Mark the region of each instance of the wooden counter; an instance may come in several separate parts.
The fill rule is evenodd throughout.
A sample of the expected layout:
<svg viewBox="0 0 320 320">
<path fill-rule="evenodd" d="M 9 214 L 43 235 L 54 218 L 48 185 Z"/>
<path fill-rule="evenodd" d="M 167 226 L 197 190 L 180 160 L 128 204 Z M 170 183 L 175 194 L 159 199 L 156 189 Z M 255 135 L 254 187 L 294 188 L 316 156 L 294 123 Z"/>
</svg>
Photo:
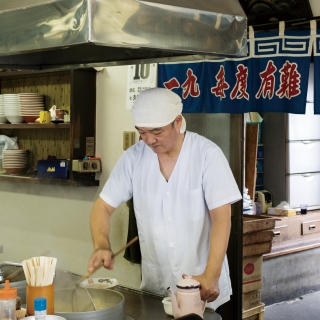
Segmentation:
<svg viewBox="0 0 320 320">
<path fill-rule="evenodd" d="M 277 218 L 275 226 L 273 230 L 274 234 L 271 251 L 270 253 L 264 255 L 264 259 L 270 258 L 310 249 L 320 247 L 320 210 L 313 210 L 303 215 L 299 214 L 290 217 L 272 216 Z M 263 215 L 267 217 L 271 215 Z"/>
</svg>

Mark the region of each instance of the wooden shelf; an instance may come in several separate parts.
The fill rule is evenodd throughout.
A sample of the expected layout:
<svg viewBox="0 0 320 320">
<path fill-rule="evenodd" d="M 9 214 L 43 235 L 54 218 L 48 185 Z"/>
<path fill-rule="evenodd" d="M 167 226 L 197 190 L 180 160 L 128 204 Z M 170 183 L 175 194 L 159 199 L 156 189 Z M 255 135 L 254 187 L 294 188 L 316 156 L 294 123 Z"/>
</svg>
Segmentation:
<svg viewBox="0 0 320 320">
<path fill-rule="evenodd" d="M 33 184 L 41 184 L 52 185 L 63 186 L 76 187 L 80 187 L 99 186 L 99 180 L 83 180 L 79 181 L 71 180 L 65 179 L 67 180 L 59 179 L 43 179 L 35 177 L 32 177 L 24 175 L 14 175 L 0 174 L 0 181 L 4 181 L 15 182 Z"/>
<path fill-rule="evenodd" d="M 0 129 L 36 129 L 34 128 L 41 129 L 45 129 L 43 128 L 52 129 L 68 129 L 71 127 L 70 123 L 66 123 L 54 124 L 55 123 L 48 124 L 28 123 L 22 123 L 20 124 L 0 124 Z"/>
<path fill-rule="evenodd" d="M 286 255 L 316 248 L 320 247 L 320 233 L 316 232 L 308 234 L 302 234 L 302 227 L 304 223 L 312 223 L 320 218 L 320 210 L 311 210 L 313 211 L 308 211 L 308 213 L 304 215 L 299 214 L 292 216 L 282 216 L 270 215 L 264 214 L 263 217 L 272 217 L 276 219 L 276 223 L 275 227 L 272 231 L 278 232 L 278 236 L 273 238 L 272 248 L 270 253 L 264 255 L 263 259 L 267 259 Z"/>
<path fill-rule="evenodd" d="M 293 241 L 284 245 L 273 248 L 270 253 L 264 254 L 263 257 L 264 260 L 271 258 L 282 256 L 289 254 L 295 253 L 320 247 L 320 238 L 318 239 L 313 239 L 305 240 L 305 239 Z"/>
<path fill-rule="evenodd" d="M 95 134 L 96 104 L 96 71 L 91 67 L 90 69 L 74 69 L 61 71 L 57 70 L 45 71 L 40 70 L 20 72 L 6 72 L 0 74 L 0 94 L 37 93 L 43 95 L 46 110 L 54 105 L 66 111 L 70 116 L 70 123 L 54 123 L 42 124 L 38 123 L 0 124 L 0 134 L 16 138 L 20 149 L 28 150 L 26 171 L 28 174 L 16 176 L 4 174 L 0 175 L 0 181 L 5 181 L 34 184 L 42 184 L 77 187 L 82 186 L 99 186 L 94 174 L 74 172 L 69 168 L 69 180 L 59 179 L 38 178 L 34 170 L 37 166 L 38 160 L 47 159 L 52 156 L 58 159 L 81 159 L 85 156 L 94 156 Z"/>
</svg>

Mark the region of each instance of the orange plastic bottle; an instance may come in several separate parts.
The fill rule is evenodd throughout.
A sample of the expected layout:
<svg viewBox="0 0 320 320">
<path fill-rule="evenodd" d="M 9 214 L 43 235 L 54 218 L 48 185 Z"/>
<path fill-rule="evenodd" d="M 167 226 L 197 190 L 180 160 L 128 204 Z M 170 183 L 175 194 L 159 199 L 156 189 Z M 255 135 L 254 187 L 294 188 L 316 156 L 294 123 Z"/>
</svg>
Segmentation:
<svg viewBox="0 0 320 320">
<path fill-rule="evenodd" d="M 16 320 L 16 307 L 17 289 L 15 288 L 10 288 L 10 285 L 9 280 L 5 280 L 5 287 L 1 289 L 0 290 L 0 320 L 6 319 L 7 320 Z"/>
</svg>

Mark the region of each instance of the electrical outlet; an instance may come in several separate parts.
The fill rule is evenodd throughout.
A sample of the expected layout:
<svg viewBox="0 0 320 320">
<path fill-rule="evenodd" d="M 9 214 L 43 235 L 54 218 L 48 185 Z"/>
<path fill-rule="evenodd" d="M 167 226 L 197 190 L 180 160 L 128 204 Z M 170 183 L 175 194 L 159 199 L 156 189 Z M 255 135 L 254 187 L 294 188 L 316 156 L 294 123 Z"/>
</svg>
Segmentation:
<svg viewBox="0 0 320 320">
<path fill-rule="evenodd" d="M 101 161 L 99 160 L 73 160 L 72 163 L 72 170 L 78 172 L 90 172 L 88 173 L 95 172 L 100 172 L 101 170 Z"/>
<path fill-rule="evenodd" d="M 0 248 L 0 253 L 3 253 L 3 245 L 1 245 Z"/>
</svg>

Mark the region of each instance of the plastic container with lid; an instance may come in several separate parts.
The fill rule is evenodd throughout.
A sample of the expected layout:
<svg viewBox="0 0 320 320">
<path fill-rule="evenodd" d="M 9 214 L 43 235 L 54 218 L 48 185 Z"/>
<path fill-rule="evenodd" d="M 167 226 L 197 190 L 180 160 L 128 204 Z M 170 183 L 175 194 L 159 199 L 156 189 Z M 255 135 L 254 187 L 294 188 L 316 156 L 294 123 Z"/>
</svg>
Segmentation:
<svg viewBox="0 0 320 320">
<path fill-rule="evenodd" d="M 0 290 L 0 320 L 16 320 L 16 305 L 17 289 L 15 288 L 10 288 L 10 285 L 9 280 L 5 280 L 5 287 L 1 289 Z"/>
<path fill-rule="evenodd" d="M 34 312 L 35 320 L 45 320 L 46 318 L 46 313 L 47 303 L 46 298 L 42 297 L 40 297 L 34 299 Z"/>
</svg>

